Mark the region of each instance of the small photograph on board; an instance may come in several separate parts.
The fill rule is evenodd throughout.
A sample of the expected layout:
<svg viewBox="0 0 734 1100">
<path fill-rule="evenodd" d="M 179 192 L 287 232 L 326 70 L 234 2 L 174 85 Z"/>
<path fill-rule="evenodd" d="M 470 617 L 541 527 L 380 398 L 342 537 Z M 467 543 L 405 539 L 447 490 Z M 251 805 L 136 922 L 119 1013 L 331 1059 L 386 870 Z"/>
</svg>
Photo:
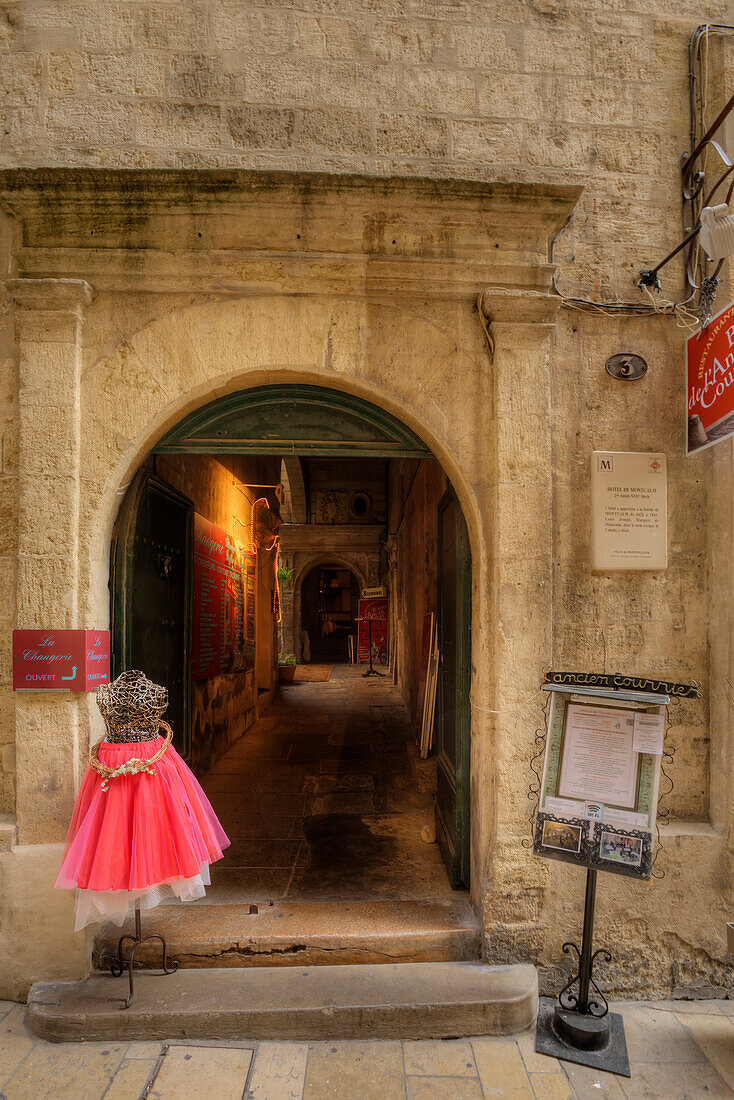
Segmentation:
<svg viewBox="0 0 734 1100">
<path fill-rule="evenodd" d="M 598 826 L 592 847 L 590 865 L 602 870 L 641 879 L 649 879 L 652 871 L 653 843 L 652 835 L 645 830 L 627 830 L 602 826 Z"/>
<path fill-rule="evenodd" d="M 562 860 L 576 865 L 587 866 L 589 861 L 589 846 L 591 823 L 578 817 L 568 819 L 541 811 L 536 815 L 533 848 L 534 853 L 545 858 Z"/>
<path fill-rule="evenodd" d="M 546 820 L 543 822 L 542 839 L 542 844 L 546 847 L 569 853 L 579 853 L 581 849 L 582 835 L 582 827 L 565 822 Z"/>
<path fill-rule="evenodd" d="M 642 862 L 643 848 L 642 838 L 629 836 L 605 830 L 601 832 L 599 848 L 600 859 L 621 864 L 626 866 L 639 868 Z"/>
</svg>

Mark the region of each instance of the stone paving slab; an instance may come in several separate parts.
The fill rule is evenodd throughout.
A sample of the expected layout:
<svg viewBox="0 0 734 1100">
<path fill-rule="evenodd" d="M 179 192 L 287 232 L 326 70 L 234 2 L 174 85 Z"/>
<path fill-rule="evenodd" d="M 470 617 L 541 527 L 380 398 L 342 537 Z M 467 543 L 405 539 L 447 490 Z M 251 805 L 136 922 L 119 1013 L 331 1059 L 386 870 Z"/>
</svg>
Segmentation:
<svg viewBox="0 0 734 1100">
<path fill-rule="evenodd" d="M 651 1041 L 634 1045 L 630 1080 L 535 1054 L 532 1033 L 516 1039 L 491 1037 L 419 1041 L 379 1040 L 259 1043 L 181 1040 L 123 1043 L 77 1042 L 53 1045 L 30 1034 L 24 1022 L 24 1007 L 0 1001 L 0 1100 L 192 1100 L 200 1095 L 212 1100 L 390 1100 L 391 1096 L 406 1100 L 734 1100 L 734 1090 L 728 1081 L 734 1044 L 733 1001 L 615 1004 L 625 1018 L 628 1036 L 638 1032 Z M 698 1050 L 697 1056 L 686 1041 L 679 1049 L 672 1041 L 682 1033 L 660 1020 L 669 1013 Z"/>
</svg>

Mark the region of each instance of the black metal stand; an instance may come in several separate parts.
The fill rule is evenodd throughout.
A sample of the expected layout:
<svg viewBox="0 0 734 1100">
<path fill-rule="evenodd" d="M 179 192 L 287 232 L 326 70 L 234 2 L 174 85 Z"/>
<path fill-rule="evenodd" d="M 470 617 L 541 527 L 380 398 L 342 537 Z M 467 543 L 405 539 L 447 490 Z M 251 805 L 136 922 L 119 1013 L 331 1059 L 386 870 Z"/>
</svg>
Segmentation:
<svg viewBox="0 0 734 1100">
<path fill-rule="evenodd" d="M 372 634 L 372 619 L 368 619 L 369 647 L 369 669 L 363 675 L 363 677 L 376 676 L 381 677 L 386 675 L 377 671 L 373 666 Z"/>
<path fill-rule="evenodd" d="M 129 981 L 129 993 L 126 999 L 125 1008 L 129 1008 L 132 1003 L 134 993 L 133 974 L 135 954 L 138 947 L 145 942 L 156 939 L 161 941 L 163 952 L 163 974 L 173 974 L 179 967 L 178 960 L 173 960 L 169 965 L 167 957 L 167 945 L 164 937 L 157 933 L 151 933 L 144 937 L 142 936 L 140 907 L 136 905 L 135 912 L 135 936 L 125 933 L 118 941 L 118 957 L 111 965 L 111 974 L 116 977 L 121 976 L 125 967 L 123 959 L 123 942 L 130 939 L 132 945 L 127 966 Z"/>
<path fill-rule="evenodd" d="M 536 1044 L 536 1050 L 540 1053 L 629 1077 L 630 1071 L 622 1015 L 609 1012 L 609 1003 L 592 976 L 597 957 L 611 962 L 612 955 L 605 947 L 592 952 L 597 871 L 589 867 L 587 874 L 582 941 L 581 950 L 574 942 L 563 943 L 564 955 L 574 951 L 578 959 L 578 970 L 558 995 L 557 1001 L 546 997 L 540 999 Z"/>
</svg>

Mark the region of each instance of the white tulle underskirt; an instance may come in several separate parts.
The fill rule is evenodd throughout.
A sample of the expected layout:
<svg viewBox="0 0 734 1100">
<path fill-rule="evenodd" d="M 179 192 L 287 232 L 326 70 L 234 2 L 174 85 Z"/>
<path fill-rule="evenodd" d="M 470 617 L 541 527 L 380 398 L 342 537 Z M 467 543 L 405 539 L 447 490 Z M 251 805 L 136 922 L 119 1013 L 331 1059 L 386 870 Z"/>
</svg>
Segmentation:
<svg viewBox="0 0 734 1100">
<path fill-rule="evenodd" d="M 138 907 L 142 910 L 148 910 L 156 907 L 168 898 L 174 897 L 183 902 L 189 902 L 205 897 L 205 887 L 210 885 L 210 869 L 208 864 L 203 864 L 199 874 L 188 878 L 174 880 L 136 891 L 96 891 L 76 888 L 76 911 L 75 931 L 79 931 L 91 923 L 110 921 L 119 926 Z"/>
</svg>

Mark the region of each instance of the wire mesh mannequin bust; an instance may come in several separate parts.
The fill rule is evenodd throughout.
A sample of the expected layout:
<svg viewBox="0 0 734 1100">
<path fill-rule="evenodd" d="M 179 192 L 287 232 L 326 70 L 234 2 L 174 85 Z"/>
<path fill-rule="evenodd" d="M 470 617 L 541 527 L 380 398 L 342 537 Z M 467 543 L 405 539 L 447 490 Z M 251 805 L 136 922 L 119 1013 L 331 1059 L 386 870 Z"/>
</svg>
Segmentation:
<svg viewBox="0 0 734 1100">
<path fill-rule="evenodd" d="M 113 973 L 122 973 L 122 943 L 126 938 L 134 942 L 129 961 L 130 994 L 126 1003 L 131 1004 L 135 947 L 145 939 L 140 932 L 140 909 L 152 909 L 170 895 L 186 903 L 204 897 L 210 880 L 209 865 L 221 858 L 228 839 L 197 780 L 172 745 L 173 730 L 162 718 L 169 700 L 166 689 L 149 681 L 141 671 L 131 669 L 97 690 L 97 702 L 106 726 L 106 736 L 91 748 L 89 765 L 77 795 L 62 863 L 56 883 L 57 888 L 75 890 L 76 931 L 92 923 L 111 920 L 119 925 L 134 908 L 136 915 L 136 935 L 121 937 Z M 164 947 L 164 969 L 168 972 Z"/>
<path fill-rule="evenodd" d="M 115 680 L 98 688 L 96 695 L 98 707 L 104 719 L 106 728 L 106 741 L 114 743 L 125 743 L 147 741 L 159 736 L 161 718 L 168 705 L 168 691 L 163 687 L 152 683 L 140 670 L 130 670 L 123 673 Z"/>
</svg>

